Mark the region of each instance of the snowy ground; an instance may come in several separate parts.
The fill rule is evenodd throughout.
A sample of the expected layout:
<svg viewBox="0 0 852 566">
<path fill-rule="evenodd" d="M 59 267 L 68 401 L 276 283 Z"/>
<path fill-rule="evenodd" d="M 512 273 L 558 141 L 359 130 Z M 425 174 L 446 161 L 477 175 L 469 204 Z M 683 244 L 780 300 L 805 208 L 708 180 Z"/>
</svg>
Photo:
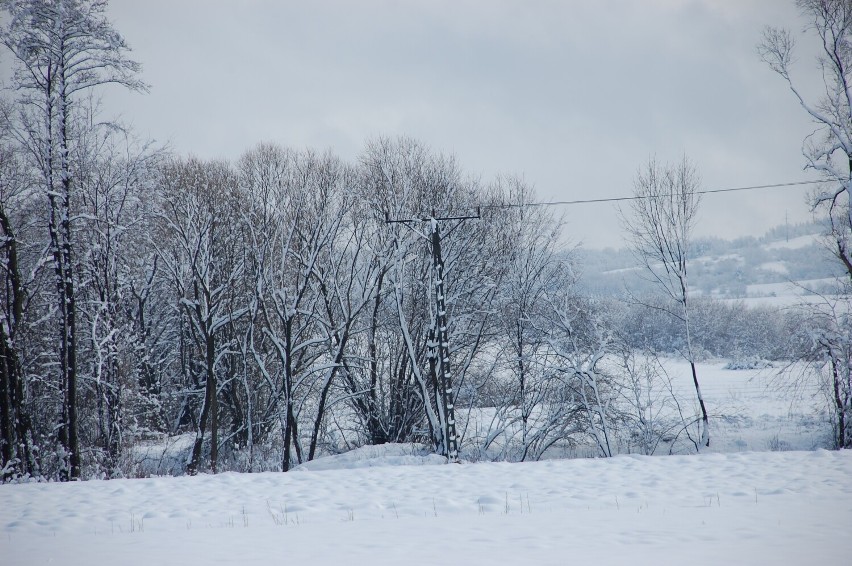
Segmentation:
<svg viewBox="0 0 852 566">
<path fill-rule="evenodd" d="M 784 370 L 783 363 L 760 369 L 726 369 L 728 361 L 720 360 L 698 364 L 698 374 L 711 421 L 711 451 L 718 453 L 776 450 L 811 450 L 831 446 L 829 416 L 826 412 L 827 404 L 815 376 L 803 376 L 801 365 Z M 666 360 L 665 367 L 672 380 L 674 389 L 682 399 L 694 400 L 695 394 L 688 363 L 682 361 Z M 698 409 L 693 400 L 692 410 L 697 414 Z"/>
<path fill-rule="evenodd" d="M 801 297 L 808 296 L 814 291 L 830 290 L 837 284 L 837 280 L 833 278 L 824 278 L 822 279 L 815 279 L 774 283 L 752 284 L 746 286 L 746 292 L 748 297 L 766 297 L 787 298 L 790 304 L 795 304 L 801 300 Z M 824 301 L 824 298 L 818 297 Z"/>
<path fill-rule="evenodd" d="M 551 460 L 537 463 L 487 463 L 444 465 L 442 459 L 411 446 L 366 447 L 350 453 L 314 461 L 292 472 L 100 481 L 65 484 L 0 485 L 0 564 L 7 566 L 38 564 L 122 565 L 261 564 L 288 562 L 310 564 L 433 564 L 448 560 L 468 564 L 775 564 L 848 563 L 848 531 L 852 518 L 852 453 L 811 450 L 827 440 L 813 384 L 802 387 L 797 395 L 779 395 L 774 369 L 729 371 L 719 362 L 701 364 L 699 370 L 713 419 L 713 453 L 687 456 L 620 456 L 610 459 Z M 689 394 L 688 366 L 670 360 L 666 365 L 675 387 Z"/>
<path fill-rule="evenodd" d="M 410 452 L 407 465 L 383 466 L 382 452 L 373 450 L 372 466 L 295 472 L 81 482 L 76 484 L 0 485 L 0 553 L 3 565 L 55 564 L 266 564 L 286 562 L 300 564 L 435 564 L 448 560 L 465 564 L 797 564 L 844 563 L 849 558 L 848 533 L 852 518 L 852 452 L 776 452 L 658 457 L 622 456 L 606 460 L 581 459 L 514 464 L 409 465 L 418 459 Z"/>
<path fill-rule="evenodd" d="M 698 374 L 711 422 L 711 447 L 706 451 L 714 453 L 779 450 L 811 450 L 832 446 L 832 435 L 827 401 L 814 375 L 805 375 L 801 364 L 788 368 L 781 362 L 773 363 L 757 360 L 742 360 L 740 364 L 767 365 L 753 369 L 728 369 L 729 360 L 711 360 L 698 364 Z M 700 414 L 689 364 L 681 359 L 662 359 L 664 370 L 679 401 L 685 419 L 698 421 Z M 463 452 L 473 459 L 478 457 L 477 447 L 491 437 L 495 410 L 490 407 L 471 412 L 469 425 L 467 413 L 463 410 L 458 415 L 463 441 Z M 599 452 L 594 446 L 557 443 L 545 453 L 544 459 L 559 459 L 596 456 Z M 675 442 L 661 442 L 657 447 L 655 455 L 695 453 L 695 446 L 684 433 L 679 433 Z M 663 383 L 654 384 L 653 396 L 657 403 L 668 402 L 665 410 L 654 409 L 656 419 L 662 416 L 680 419 Z M 641 453 L 640 446 L 627 444 L 629 437 L 619 430 L 616 453 Z M 498 443 L 493 444 L 483 459 L 501 459 Z M 629 413 L 634 410 L 619 399 L 621 410 Z M 697 439 L 700 435 L 695 427 L 691 427 L 692 438 Z"/>
</svg>

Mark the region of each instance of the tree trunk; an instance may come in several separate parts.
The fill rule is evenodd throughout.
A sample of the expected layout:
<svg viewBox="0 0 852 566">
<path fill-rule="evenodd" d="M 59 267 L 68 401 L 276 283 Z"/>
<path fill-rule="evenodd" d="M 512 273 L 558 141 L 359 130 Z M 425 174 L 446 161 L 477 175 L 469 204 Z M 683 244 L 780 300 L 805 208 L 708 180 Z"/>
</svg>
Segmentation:
<svg viewBox="0 0 852 566">
<path fill-rule="evenodd" d="M 290 470 L 293 453 L 291 447 L 295 448 L 297 462 L 301 462 L 301 456 L 297 438 L 298 432 L 297 422 L 295 418 L 292 399 L 288 394 L 286 405 L 284 443 L 284 451 L 282 465 L 282 471 L 286 472 Z"/>
<path fill-rule="evenodd" d="M 842 380 L 842 373 L 839 368 L 842 362 L 832 356 L 831 362 L 834 399 L 837 417 L 837 448 L 840 449 L 852 447 L 852 436 L 847 429 L 850 424 L 848 420 L 850 407 L 849 393 L 844 391 Z"/>
<path fill-rule="evenodd" d="M 34 475 L 35 467 L 33 459 L 31 422 L 24 401 L 23 376 L 21 366 L 19 329 L 23 318 L 24 290 L 17 255 L 17 239 L 5 210 L 0 205 L 0 228 L 5 236 L 5 255 L 6 287 L 8 293 L 4 318 L 0 323 L 0 430 L 0 446 L 2 450 L 0 469 L 13 460 L 18 460 L 10 472 L 22 475 Z"/>
<path fill-rule="evenodd" d="M 60 41 L 57 75 L 59 81 L 57 97 L 58 103 L 60 180 L 61 186 L 58 202 L 52 184 L 48 187 L 51 207 L 50 229 L 57 282 L 60 318 L 60 357 L 61 379 L 64 391 L 63 421 L 66 457 L 68 461 L 67 475 L 63 479 L 80 479 L 80 459 L 78 433 L 77 387 L 76 305 L 73 276 L 71 218 L 71 174 L 69 156 L 69 123 L 70 119 L 69 96 L 67 92 L 65 50 L 64 36 Z"/>
<path fill-rule="evenodd" d="M 12 383 L 14 370 L 12 367 L 14 363 L 13 354 L 7 346 L 8 342 L 4 325 L 0 325 L 0 362 L 0 402 L 0 469 L 6 469 L 7 465 L 11 468 L 0 477 L 0 482 L 4 481 L 8 475 L 12 477 L 20 466 L 19 462 L 12 464 L 13 460 L 18 460 L 18 443 L 17 432 L 13 424 L 16 419 L 15 402 Z"/>
<path fill-rule="evenodd" d="M 368 435 L 372 444 L 383 444 L 387 442 L 387 435 L 379 417 L 378 374 L 377 335 L 379 324 L 379 311 L 381 303 L 381 293 L 385 272 L 381 271 L 378 277 L 368 338 L 368 352 L 370 385 L 368 401 L 367 423 Z"/>
<path fill-rule="evenodd" d="M 687 348 L 692 377 L 698 400 L 700 405 L 702 422 L 700 444 L 706 447 L 710 447 L 709 420 L 705 404 L 698 380 L 694 354 L 691 342 L 691 331 L 689 313 L 687 305 L 687 294 L 686 285 L 682 282 L 682 303 L 687 342 Z"/>
<path fill-rule="evenodd" d="M 187 466 L 187 473 L 192 476 L 198 473 L 200 465 L 203 443 L 208 419 L 212 411 L 214 416 L 211 437 L 211 470 L 216 473 L 216 457 L 215 453 L 217 438 L 215 432 L 215 428 L 218 424 L 216 416 L 218 409 L 216 401 L 216 383 L 214 367 L 215 357 L 215 341 L 213 336 L 208 332 L 205 338 L 205 361 L 206 371 L 205 394 L 196 430 L 196 437 L 194 442 L 190 460 Z"/>
<path fill-rule="evenodd" d="M 696 366 L 694 361 L 690 361 L 691 372 L 701 411 L 702 417 L 702 423 L 701 444 L 708 448 L 710 444 L 709 427 L 709 420 L 704 400 L 700 388 L 697 376 Z"/>
<path fill-rule="evenodd" d="M 328 369 L 329 373 L 322 389 L 310 443 L 308 456 L 307 460 L 310 461 L 314 459 L 321 425 L 325 412 L 328 394 L 336 373 L 342 362 L 348 335 L 348 330 L 344 330 L 343 337 L 340 339 L 334 361 L 334 367 Z"/>
</svg>

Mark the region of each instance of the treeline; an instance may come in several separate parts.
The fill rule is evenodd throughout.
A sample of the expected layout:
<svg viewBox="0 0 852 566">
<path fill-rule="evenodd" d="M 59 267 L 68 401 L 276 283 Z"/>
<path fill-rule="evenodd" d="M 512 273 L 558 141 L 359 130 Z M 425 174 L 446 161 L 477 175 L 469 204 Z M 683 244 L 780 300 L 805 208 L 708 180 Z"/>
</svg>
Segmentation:
<svg viewBox="0 0 852 566">
<path fill-rule="evenodd" d="M 700 359 L 724 358 L 734 360 L 761 360 L 772 361 L 809 359 L 812 343 L 810 332 L 816 328 L 807 312 L 795 306 L 781 309 L 767 306 L 746 306 L 743 302 L 718 300 L 700 296 L 692 299 L 690 316 L 694 327 L 691 338 Z M 628 344 L 638 350 L 678 355 L 686 350 L 685 338 L 681 322 L 670 313 L 666 303 L 657 296 L 647 294 L 618 302 L 616 322 Z"/>
<path fill-rule="evenodd" d="M 67 271 L 75 290 L 74 326 L 76 397 L 63 379 L 57 333 L 66 331 L 57 303 L 56 270 L 50 259 L 50 196 L 24 154 L 12 144 L 4 144 L 2 217 L 10 227 L 5 244 L 4 328 L 15 328 L 3 374 L 4 422 L 14 418 L 15 426 L 3 429 L 5 476 L 71 477 L 68 402 L 74 397 L 81 477 L 139 474 L 137 445 L 178 435 L 191 439 L 183 454 L 186 471 L 281 469 L 359 444 L 419 441 L 444 451 L 446 440 L 436 364 L 436 285 L 428 217 L 478 215 L 478 219 L 440 221 L 449 336 L 458 420 L 488 429 L 463 431 L 464 449 L 478 457 L 537 458 L 557 443 L 588 443 L 603 455 L 615 454 L 635 430 L 626 424 L 625 392 L 641 385 L 625 364 L 612 364 L 632 351 L 678 352 L 683 339 L 679 325 L 663 309 L 594 300 L 578 294 L 571 257 L 559 249 L 560 221 L 544 209 L 518 206 L 535 199 L 530 187 L 511 177 L 484 184 L 469 180 L 456 161 L 405 137 L 369 142 L 355 164 L 329 154 L 258 144 L 233 163 L 179 157 L 132 145 L 112 132 L 74 164 L 69 205 L 71 258 Z M 786 358 L 795 323 L 789 314 L 698 300 L 693 304 L 695 344 L 709 354 Z M 481 416 L 484 409 L 494 410 L 490 423 Z"/>
<path fill-rule="evenodd" d="M 540 432 L 531 415 L 556 400 L 557 373 L 581 366 L 593 372 L 608 343 L 590 305 L 573 295 L 573 269 L 557 252 L 560 224 L 543 210 L 517 207 L 534 197 L 526 184 L 508 177 L 483 186 L 466 178 L 453 158 L 433 153 L 411 139 L 380 139 L 368 144 L 357 163 L 347 163 L 332 155 L 259 144 L 233 163 L 176 157 L 127 144 L 125 137 L 106 131 L 77 139 L 68 185 L 69 258 L 60 276 L 50 254 L 54 209 L 43 177 L 21 148 L 6 142 L 2 154 L 4 226 L 16 227 L 5 232 L 3 328 L 8 330 L 2 377 L 4 475 L 62 478 L 133 474 L 133 446 L 166 435 L 192 435 L 185 470 L 264 469 L 274 451 L 278 470 L 351 445 L 419 440 L 443 450 L 447 440 L 436 365 L 436 285 L 430 236 L 433 222 L 422 222 L 423 210 L 449 215 L 479 211 L 479 219 L 441 221 L 449 342 L 458 400 L 481 406 L 480 393 L 500 382 L 504 405 L 520 403 L 523 425 Z M 55 304 L 72 287 L 74 303 L 65 313 Z M 565 403 L 557 409 L 567 419 L 578 403 Z M 74 383 L 66 379 L 68 366 L 75 368 Z M 100 141 L 96 147 L 82 147 L 90 138 Z"/>
</svg>

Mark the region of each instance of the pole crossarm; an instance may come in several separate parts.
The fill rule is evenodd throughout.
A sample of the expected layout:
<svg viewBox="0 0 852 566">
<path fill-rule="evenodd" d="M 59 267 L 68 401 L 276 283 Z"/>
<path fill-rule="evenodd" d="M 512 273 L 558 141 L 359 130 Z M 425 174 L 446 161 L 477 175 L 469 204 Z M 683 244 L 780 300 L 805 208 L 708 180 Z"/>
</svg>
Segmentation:
<svg viewBox="0 0 852 566">
<path fill-rule="evenodd" d="M 389 212 L 385 212 L 385 220 L 387 224 L 396 223 L 405 223 L 403 224 L 413 223 L 437 221 L 464 220 L 481 218 L 480 207 L 477 207 L 475 215 L 442 216 L 440 217 L 434 214 L 430 216 L 423 216 L 419 217 L 415 216 L 410 218 L 391 218 Z"/>
</svg>

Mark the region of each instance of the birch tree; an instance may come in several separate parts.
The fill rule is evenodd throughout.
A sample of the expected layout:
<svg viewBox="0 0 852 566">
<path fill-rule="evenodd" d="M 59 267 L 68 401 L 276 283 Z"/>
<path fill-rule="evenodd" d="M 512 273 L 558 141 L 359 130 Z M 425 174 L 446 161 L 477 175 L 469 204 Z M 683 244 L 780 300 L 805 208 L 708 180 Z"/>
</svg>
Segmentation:
<svg viewBox="0 0 852 566">
<path fill-rule="evenodd" d="M 820 46 L 820 53 L 817 60 L 822 76 L 822 95 L 809 100 L 793 76 L 795 39 L 789 30 L 770 27 L 765 28 L 762 42 L 758 46 L 758 53 L 769 68 L 781 77 L 803 109 L 816 125 L 816 130 L 805 138 L 802 149 L 807 169 L 816 170 L 826 181 L 825 187 L 817 191 L 812 200 L 813 208 L 826 211 L 831 227 L 830 237 L 833 251 L 852 278 L 852 183 L 852 81 L 852 5 L 848 0 L 797 0 L 796 4 L 808 21 L 806 29 L 815 34 Z"/>
<path fill-rule="evenodd" d="M 667 313 L 681 322 L 684 338 L 681 354 L 690 365 L 692 378 L 700 409 L 700 439 L 696 446 L 709 446 L 710 439 L 708 414 L 700 387 L 696 365 L 696 357 L 692 341 L 691 307 L 688 268 L 690 256 L 691 233 L 695 223 L 700 202 L 699 187 L 700 183 L 697 170 L 685 156 L 676 166 L 660 165 L 653 158 L 637 175 L 634 181 L 634 197 L 631 216 L 623 215 L 624 225 L 631 238 L 630 244 L 637 260 L 650 280 L 668 301 L 676 306 L 672 309 L 663 306 Z"/>
</svg>

